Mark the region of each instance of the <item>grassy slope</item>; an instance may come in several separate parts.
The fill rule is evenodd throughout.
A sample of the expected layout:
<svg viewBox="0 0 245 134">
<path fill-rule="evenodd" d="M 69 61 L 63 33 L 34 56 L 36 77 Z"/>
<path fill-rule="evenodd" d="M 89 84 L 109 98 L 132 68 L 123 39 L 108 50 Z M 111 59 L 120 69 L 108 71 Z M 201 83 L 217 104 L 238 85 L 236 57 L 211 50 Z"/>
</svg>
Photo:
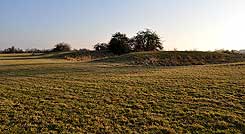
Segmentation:
<svg viewBox="0 0 245 134">
<path fill-rule="evenodd" d="M 2 57 L 0 54 L 0 132 L 6 133 L 41 132 L 96 132 L 103 133 L 122 132 L 126 133 L 135 132 L 141 133 L 146 132 L 156 133 L 157 132 L 165 133 L 169 132 L 176 133 L 193 133 L 197 132 L 204 133 L 241 133 L 245 131 L 245 63 L 228 64 L 220 65 L 190 66 L 184 67 L 150 67 L 128 66 L 120 64 L 105 63 L 88 63 L 70 62 L 63 60 L 35 58 L 28 58 Z"/>
<path fill-rule="evenodd" d="M 161 52 L 140 52 L 127 54 L 125 55 L 108 58 L 103 59 L 97 61 L 104 62 L 108 62 L 117 63 L 115 62 L 143 65 L 153 65 L 170 66 L 191 65 L 215 64 L 220 63 L 225 63 L 238 62 L 245 61 L 245 55 L 237 54 L 230 54 L 214 52 L 209 52 L 189 51 L 165 51 Z"/>
</svg>

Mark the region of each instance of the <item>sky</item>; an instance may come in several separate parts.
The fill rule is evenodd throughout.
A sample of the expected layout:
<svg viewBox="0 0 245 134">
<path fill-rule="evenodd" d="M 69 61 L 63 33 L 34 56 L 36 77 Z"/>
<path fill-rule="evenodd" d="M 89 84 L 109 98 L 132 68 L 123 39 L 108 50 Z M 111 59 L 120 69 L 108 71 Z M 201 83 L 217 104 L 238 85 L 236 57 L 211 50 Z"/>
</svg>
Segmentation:
<svg viewBox="0 0 245 134">
<path fill-rule="evenodd" d="M 116 32 L 126 33 L 130 37 L 134 36 L 139 31 L 147 28 L 151 29 L 160 35 L 165 50 L 172 50 L 175 48 L 178 50 L 198 50 L 233 49 L 238 50 L 245 49 L 245 0 L 0 0 L 0 50 L 12 46 L 24 49 L 29 48 L 51 48 L 56 44 L 60 42 L 70 43 L 73 48 L 87 48 L 92 49 L 95 44 L 101 42 L 108 43 L 112 35 Z"/>
</svg>

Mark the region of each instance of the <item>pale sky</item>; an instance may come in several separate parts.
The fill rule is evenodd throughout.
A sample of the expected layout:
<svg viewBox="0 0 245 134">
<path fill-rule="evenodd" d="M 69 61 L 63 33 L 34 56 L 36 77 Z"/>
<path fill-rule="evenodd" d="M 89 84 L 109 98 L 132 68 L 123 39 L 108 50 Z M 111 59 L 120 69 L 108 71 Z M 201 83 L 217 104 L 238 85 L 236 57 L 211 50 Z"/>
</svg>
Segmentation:
<svg viewBox="0 0 245 134">
<path fill-rule="evenodd" d="M 147 28 L 151 29 L 157 32 L 165 42 L 164 43 L 165 50 L 171 50 L 175 48 L 179 50 L 204 50 L 227 49 L 237 49 L 235 50 L 245 49 L 245 0 L 0 0 L 0 49 L 4 49 L 13 45 L 20 48 L 52 48 L 56 43 L 65 42 L 71 44 L 73 48 L 92 48 L 96 43 L 101 42 L 107 43 L 115 32 L 121 32 L 125 33 L 130 37 L 134 36 L 138 31 Z"/>
</svg>

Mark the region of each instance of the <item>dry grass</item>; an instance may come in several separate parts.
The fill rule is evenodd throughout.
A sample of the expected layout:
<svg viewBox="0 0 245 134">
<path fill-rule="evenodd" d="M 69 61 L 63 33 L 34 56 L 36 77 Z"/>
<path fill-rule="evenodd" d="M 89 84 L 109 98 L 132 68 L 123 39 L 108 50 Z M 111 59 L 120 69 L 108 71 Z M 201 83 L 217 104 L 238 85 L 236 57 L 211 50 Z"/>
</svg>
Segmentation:
<svg viewBox="0 0 245 134">
<path fill-rule="evenodd" d="M 15 57 L 5 56 L 0 55 L 0 132 L 5 133 L 103 133 L 245 133 L 245 62 L 231 64 L 177 67 L 154 67 L 132 66 L 123 64 L 103 63 L 84 63 L 53 59 L 30 58 L 22 59 L 15 59 Z"/>
</svg>

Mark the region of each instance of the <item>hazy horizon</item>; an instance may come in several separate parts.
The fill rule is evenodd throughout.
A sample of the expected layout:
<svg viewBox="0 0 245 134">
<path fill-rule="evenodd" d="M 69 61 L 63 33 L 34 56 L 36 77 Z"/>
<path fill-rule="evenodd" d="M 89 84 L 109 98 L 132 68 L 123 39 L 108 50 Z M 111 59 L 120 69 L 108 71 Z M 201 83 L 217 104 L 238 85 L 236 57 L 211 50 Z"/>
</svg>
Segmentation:
<svg viewBox="0 0 245 134">
<path fill-rule="evenodd" d="M 134 36 L 138 31 L 147 28 L 151 29 L 159 34 L 164 42 L 163 47 L 167 50 L 172 50 L 176 48 L 179 50 L 197 50 L 234 49 L 236 50 L 245 49 L 245 25 L 245 1 L 241 0 L 163 0 L 103 0 L 105 1 L 97 0 L 28 0 L 23 1 L 15 0 L 0 0 L 0 50 L 12 46 L 25 49 L 28 48 L 37 48 L 41 49 L 48 48 L 52 48 L 56 43 L 63 42 L 69 43 L 74 48 L 87 48 L 91 49 L 96 43 L 103 42 L 107 43 L 115 32 L 120 32 L 125 33 L 130 37 Z"/>
</svg>

